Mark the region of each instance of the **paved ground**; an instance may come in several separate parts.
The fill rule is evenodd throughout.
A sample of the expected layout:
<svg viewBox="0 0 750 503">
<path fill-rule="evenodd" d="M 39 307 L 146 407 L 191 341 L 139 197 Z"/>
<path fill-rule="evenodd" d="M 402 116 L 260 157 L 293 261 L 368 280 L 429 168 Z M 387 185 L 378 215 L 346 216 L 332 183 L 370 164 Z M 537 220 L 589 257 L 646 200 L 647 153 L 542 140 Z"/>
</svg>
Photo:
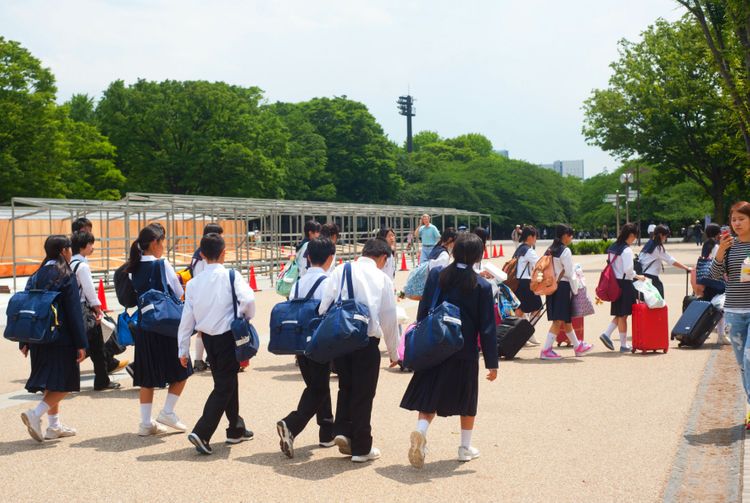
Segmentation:
<svg viewBox="0 0 750 503">
<path fill-rule="evenodd" d="M 596 344 L 594 353 L 584 358 L 574 358 L 571 349 L 562 349 L 563 362 L 540 362 L 537 350 L 524 348 L 515 362 L 501 362 L 499 379 L 494 383 L 481 380 L 478 418 L 473 441 L 483 456 L 465 465 L 455 460 L 459 437 L 458 418 L 438 419 L 430 429 L 427 465 L 421 472 L 410 467 L 405 453 L 416 416 L 397 407 L 410 375 L 386 369 L 385 358 L 373 415 L 375 444 L 384 452 L 379 461 L 356 466 L 333 450 L 316 447 L 317 432 L 311 427 L 296 440 L 297 458 L 288 461 L 279 451 L 274 423 L 295 405 L 303 385 L 290 358 L 261 353 L 241 377 L 241 411 L 256 436 L 254 441 L 226 448 L 221 429 L 214 439 L 214 456 L 199 457 L 181 434 L 143 439 L 135 435 L 138 419 L 137 392 L 124 377 L 125 389 L 107 393 L 90 392 L 91 380 L 84 383 L 84 392 L 63 402 L 61 419 L 79 429 L 78 437 L 40 444 L 30 440 L 18 416 L 28 405 L 28 394 L 20 394 L 29 366 L 9 342 L 0 343 L 7 350 L 0 353 L 0 438 L 0 472 L 4 474 L 4 499 L 11 501 L 65 500 L 152 501 L 297 501 L 314 497 L 330 501 L 394 500 L 535 501 L 728 501 L 741 490 L 730 479 L 739 473 L 737 427 L 744 413 L 738 403 L 738 376 L 727 347 L 717 352 L 713 340 L 699 351 L 671 348 L 668 354 L 622 355 L 604 350 L 596 337 L 609 321 L 607 304 L 586 320 L 586 336 Z M 198 418 L 212 381 L 206 373 L 191 378 L 176 411 L 190 425 Z M 684 272 L 668 268 L 664 276 L 671 324 L 677 320 L 684 291 Z M 272 291 L 258 293 L 259 315 L 256 323 L 263 336 L 271 306 L 280 299 Z M 602 256 L 579 257 L 592 291 L 604 260 Z M 674 244 L 668 247 L 681 261 L 692 262 L 697 250 L 693 245 Z M 712 488 L 691 483 L 702 474 L 725 472 L 727 463 L 732 469 L 720 479 L 714 475 Z M 406 300 L 403 305 L 412 316 L 417 304 Z M 157 393 L 156 405 L 162 405 L 165 391 Z M 547 331 L 546 322 L 537 327 L 541 335 Z M 399 273 L 398 283 L 404 282 L 407 273 Z M 725 461 L 705 464 L 708 457 Z"/>
</svg>

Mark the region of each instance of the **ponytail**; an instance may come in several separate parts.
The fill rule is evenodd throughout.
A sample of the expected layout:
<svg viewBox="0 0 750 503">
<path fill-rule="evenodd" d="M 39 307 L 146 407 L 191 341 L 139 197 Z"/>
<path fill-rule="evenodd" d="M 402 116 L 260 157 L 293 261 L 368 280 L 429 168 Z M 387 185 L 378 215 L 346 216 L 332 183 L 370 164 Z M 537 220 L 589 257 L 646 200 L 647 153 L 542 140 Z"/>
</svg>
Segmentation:
<svg viewBox="0 0 750 503">
<path fill-rule="evenodd" d="M 148 225 L 141 230 L 137 239 L 132 243 L 128 260 L 128 272 L 132 274 L 137 270 L 144 252 L 148 249 L 151 243 L 155 241 L 162 241 L 165 237 L 164 227 L 158 223 L 153 223 Z"/>
<path fill-rule="evenodd" d="M 555 228 L 555 237 L 551 245 L 548 250 L 553 255 L 558 255 L 562 252 L 565 247 L 565 245 L 562 240 L 563 237 L 567 235 L 573 235 L 574 233 L 573 229 L 569 225 L 563 224 L 558 224 Z"/>
</svg>

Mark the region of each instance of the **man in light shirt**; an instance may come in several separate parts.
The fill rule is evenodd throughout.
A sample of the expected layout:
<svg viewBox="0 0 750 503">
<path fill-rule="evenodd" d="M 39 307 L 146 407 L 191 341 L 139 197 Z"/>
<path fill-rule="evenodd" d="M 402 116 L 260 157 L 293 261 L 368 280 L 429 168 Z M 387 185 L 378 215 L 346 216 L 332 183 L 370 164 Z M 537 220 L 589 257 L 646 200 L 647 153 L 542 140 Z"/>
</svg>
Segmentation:
<svg viewBox="0 0 750 503">
<path fill-rule="evenodd" d="M 417 228 L 414 234 L 418 237 L 422 245 L 420 260 L 420 263 L 424 263 L 427 260 L 429 260 L 429 256 L 434 246 L 440 241 L 441 235 L 437 227 L 431 223 L 431 217 L 425 213 L 421 218 L 421 225 Z"/>
<path fill-rule="evenodd" d="M 190 338 L 195 331 L 201 332 L 214 383 L 214 387 L 205 404 L 203 414 L 188 437 L 199 453 L 211 454 L 210 440 L 225 412 L 229 421 L 226 443 L 234 444 L 253 438 L 253 433 L 246 429 L 244 421 L 239 414 L 238 391 L 238 378 L 239 364 L 235 357 L 235 340 L 230 328 L 235 315 L 229 272 L 224 266 L 225 246 L 223 238 L 214 232 L 203 237 L 200 244 L 201 255 L 206 264 L 203 272 L 188 283 L 183 311 L 178 333 L 178 355 L 183 366 L 187 366 L 189 360 Z M 235 271 L 234 286 L 238 303 L 238 316 L 250 319 L 255 315 L 255 301 L 253 292 L 239 273 Z"/>
<path fill-rule="evenodd" d="M 380 450 L 372 446 L 371 425 L 371 413 L 380 370 L 380 352 L 378 347 L 381 338 L 385 339 L 392 367 L 398 364 L 398 325 L 392 280 L 382 270 L 392 252 L 385 240 L 371 239 L 365 243 L 361 257 L 351 265 L 353 289 L 353 298 L 367 306 L 370 314 L 368 325 L 369 344 L 364 348 L 335 359 L 334 364 L 339 377 L 339 388 L 334 428 L 337 435 L 334 440 L 341 453 L 351 455 L 352 462 L 366 462 L 380 457 Z M 320 314 L 325 314 L 338 297 L 344 266 L 339 266 L 333 272 L 326 286 L 319 310 Z M 342 299 L 349 298 L 345 289 Z"/>
</svg>

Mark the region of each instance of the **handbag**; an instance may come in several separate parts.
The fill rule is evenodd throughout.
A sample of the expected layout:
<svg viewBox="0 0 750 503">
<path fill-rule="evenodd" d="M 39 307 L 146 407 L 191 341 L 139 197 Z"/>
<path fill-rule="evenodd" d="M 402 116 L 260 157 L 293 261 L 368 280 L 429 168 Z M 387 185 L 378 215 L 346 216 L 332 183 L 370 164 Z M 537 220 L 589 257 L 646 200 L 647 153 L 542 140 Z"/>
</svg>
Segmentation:
<svg viewBox="0 0 750 503">
<path fill-rule="evenodd" d="M 359 302 L 353 298 L 353 287 L 351 267 L 351 262 L 344 265 L 338 298 L 322 318 L 313 333 L 310 341 L 305 348 L 305 356 L 321 364 L 363 348 L 369 344 L 368 328 L 370 313 L 367 305 Z M 347 299 L 341 300 L 345 285 L 347 290 Z"/>
<path fill-rule="evenodd" d="M 405 296 L 413 300 L 420 300 L 423 294 L 425 285 L 429 274 L 429 261 L 425 261 L 410 273 L 403 289 Z"/>
<path fill-rule="evenodd" d="M 438 365 L 452 355 L 461 350 L 464 344 L 464 340 L 461 329 L 460 309 L 447 301 L 437 304 L 441 289 L 437 287 L 434 293 L 430 309 L 426 317 L 418 323 L 414 329 L 405 336 L 404 366 L 415 371 L 427 369 Z"/>
<path fill-rule="evenodd" d="M 167 282 L 164 261 L 158 260 L 156 266 L 159 270 L 161 277 L 162 289 L 158 290 L 151 288 L 138 297 L 138 309 L 140 313 L 140 328 L 145 331 L 152 332 L 165 336 L 176 338 L 183 310 L 183 303 L 172 294 Z"/>
<path fill-rule="evenodd" d="M 282 273 L 278 277 L 276 285 L 276 291 L 278 294 L 288 298 L 291 292 L 292 287 L 299 278 L 299 273 L 296 261 L 293 259 L 288 262 L 288 265 Z"/>
<path fill-rule="evenodd" d="M 110 357 L 123 353 L 126 349 L 125 345 L 121 344 L 117 336 L 118 334 L 116 321 L 109 316 L 105 314 L 102 319 L 101 323 L 103 338 L 105 339 L 104 348 L 104 355 Z"/>
<path fill-rule="evenodd" d="M 601 272 L 598 284 L 595 292 L 598 298 L 604 301 L 615 302 L 619 299 L 622 293 L 622 290 L 613 271 L 612 264 L 613 261 L 620 257 L 620 255 L 616 255 L 612 261 L 607 260 L 607 264 L 602 272 Z"/>
<path fill-rule="evenodd" d="M 572 296 L 572 317 L 583 317 L 595 314 L 595 309 L 592 302 L 587 293 L 587 289 L 585 285 L 581 285 L 578 289 L 577 293 Z"/>
<path fill-rule="evenodd" d="M 258 333 L 252 324 L 244 318 L 239 317 L 237 307 L 239 303 L 236 294 L 234 285 L 235 271 L 230 268 L 229 275 L 234 311 L 234 319 L 230 325 L 230 329 L 234 337 L 236 346 L 235 349 L 235 357 L 238 362 L 243 362 L 249 360 L 257 354 L 260 344 Z"/>
<path fill-rule="evenodd" d="M 26 344 L 50 344 L 56 342 L 60 337 L 60 306 L 59 301 L 60 291 L 36 289 L 37 277 L 35 273 L 30 280 L 26 290 L 17 292 L 10 298 L 6 311 L 7 323 L 4 333 L 4 338 L 9 340 Z"/>
<path fill-rule="evenodd" d="M 498 286 L 498 309 L 499 313 L 502 318 L 511 317 L 515 316 L 515 312 L 521 303 L 515 295 L 510 287 L 505 283 L 500 283 Z"/>
<path fill-rule="evenodd" d="M 725 282 L 711 278 L 710 274 L 710 270 L 712 259 L 700 257 L 697 261 L 695 269 L 696 275 L 696 283 L 713 289 L 719 291 L 720 293 L 725 291 Z"/>
<path fill-rule="evenodd" d="M 137 309 L 131 316 L 126 309 L 126 310 L 118 316 L 116 327 L 117 339 L 120 344 L 126 346 L 134 345 L 134 339 L 131 331 L 137 327 L 139 319 L 139 313 Z"/>
<path fill-rule="evenodd" d="M 303 354 L 307 343 L 311 340 L 313 331 L 312 322 L 319 317 L 318 312 L 320 301 L 312 298 L 318 287 L 328 277 L 321 275 L 304 298 L 299 298 L 299 280 L 296 284 L 294 298 L 277 304 L 272 309 L 270 320 L 270 339 L 268 347 L 269 352 L 279 355 L 288 354 Z"/>
<path fill-rule="evenodd" d="M 634 281 L 633 285 L 636 290 L 642 294 L 644 302 L 649 309 L 658 309 L 666 306 L 666 303 L 656 287 L 652 283 L 651 279 L 647 279 L 644 281 Z"/>
</svg>

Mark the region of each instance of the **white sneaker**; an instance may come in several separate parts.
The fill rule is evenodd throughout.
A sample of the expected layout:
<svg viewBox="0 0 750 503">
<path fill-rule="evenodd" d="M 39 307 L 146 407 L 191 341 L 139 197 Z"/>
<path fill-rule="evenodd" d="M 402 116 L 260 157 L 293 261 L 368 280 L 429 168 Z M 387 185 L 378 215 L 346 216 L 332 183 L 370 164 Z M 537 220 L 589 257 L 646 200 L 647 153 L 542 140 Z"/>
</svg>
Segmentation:
<svg viewBox="0 0 750 503">
<path fill-rule="evenodd" d="M 162 434 L 166 433 L 167 429 L 160 424 L 152 420 L 150 424 L 140 424 L 138 434 L 140 436 L 148 436 Z"/>
<path fill-rule="evenodd" d="M 351 447 L 351 440 L 347 437 L 343 435 L 337 435 L 334 439 L 334 444 L 338 447 L 341 454 L 350 455 L 352 454 Z"/>
<path fill-rule="evenodd" d="M 411 433 L 410 439 L 411 443 L 408 455 L 409 461 L 412 466 L 419 469 L 423 468 L 426 454 L 426 436 L 420 431 L 416 430 Z"/>
<path fill-rule="evenodd" d="M 361 463 L 378 459 L 381 454 L 378 448 L 373 447 L 369 453 L 365 455 L 357 456 L 352 456 L 351 461 L 357 463 Z"/>
<path fill-rule="evenodd" d="M 529 339 L 526 344 L 529 346 L 539 346 L 540 344 L 540 342 L 532 335 Z"/>
<path fill-rule="evenodd" d="M 51 440 L 60 438 L 67 437 L 75 436 L 77 432 L 76 429 L 66 426 L 61 423 L 57 428 L 49 427 L 47 429 L 44 438 L 46 440 Z"/>
<path fill-rule="evenodd" d="M 460 446 L 458 450 L 458 460 L 464 462 L 470 461 L 480 456 L 480 451 L 473 447 L 468 447 Z"/>
<path fill-rule="evenodd" d="M 41 427 L 41 418 L 37 416 L 33 408 L 21 413 L 21 418 L 29 433 L 31 437 L 35 440 L 39 442 L 43 442 L 43 437 Z"/>
<path fill-rule="evenodd" d="M 159 414 L 156 420 L 157 422 L 170 427 L 176 430 L 184 432 L 188 429 L 186 425 L 180 421 L 179 417 L 173 412 L 172 413 L 168 413 L 162 410 Z"/>
</svg>

